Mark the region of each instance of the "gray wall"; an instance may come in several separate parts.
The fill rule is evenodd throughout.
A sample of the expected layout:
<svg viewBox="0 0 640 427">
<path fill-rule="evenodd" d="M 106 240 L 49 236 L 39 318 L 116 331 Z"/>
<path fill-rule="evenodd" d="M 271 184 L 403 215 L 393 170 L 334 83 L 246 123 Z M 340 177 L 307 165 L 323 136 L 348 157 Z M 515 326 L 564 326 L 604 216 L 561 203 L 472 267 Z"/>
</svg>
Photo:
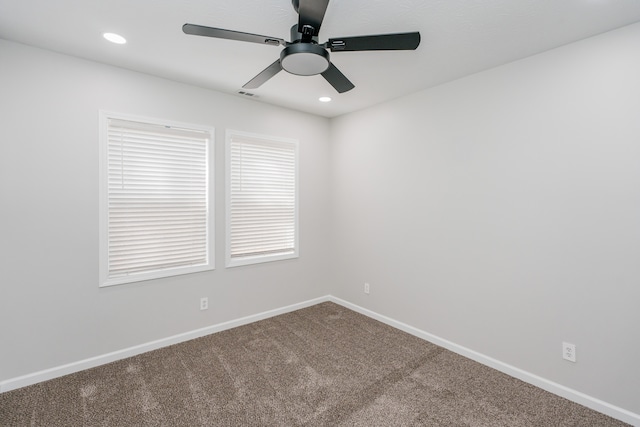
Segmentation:
<svg viewBox="0 0 640 427">
<path fill-rule="evenodd" d="M 491 70 L 332 121 L 332 170 L 334 254 L 334 295 L 529 372 L 640 414 L 639 325 L 640 321 L 640 101 L 639 24 Z M 576 343 L 578 364 L 561 360 L 561 341 Z M 371 284 L 371 295 L 363 294 L 363 282 Z"/>
<path fill-rule="evenodd" d="M 326 295 L 325 275 L 330 243 L 327 238 L 329 193 L 327 180 L 329 155 L 328 120 L 271 106 L 0 40 L 0 230 L 0 381 L 100 355 L 226 321 Z M 212 126 L 216 127 L 216 271 L 106 288 L 98 288 L 98 113 L 100 109 Z M 300 259 L 225 270 L 224 266 L 224 132 L 226 128 L 300 139 Z M 209 311 L 199 311 L 199 297 L 209 296 Z"/>
</svg>

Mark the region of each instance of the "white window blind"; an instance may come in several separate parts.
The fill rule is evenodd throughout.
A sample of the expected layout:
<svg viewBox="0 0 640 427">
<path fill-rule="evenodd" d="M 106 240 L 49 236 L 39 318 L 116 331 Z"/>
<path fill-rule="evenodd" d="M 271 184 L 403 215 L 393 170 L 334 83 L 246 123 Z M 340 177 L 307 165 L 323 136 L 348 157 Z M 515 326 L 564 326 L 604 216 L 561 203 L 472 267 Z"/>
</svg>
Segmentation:
<svg viewBox="0 0 640 427">
<path fill-rule="evenodd" d="M 297 141 L 277 139 L 230 131 L 227 136 L 227 265 L 232 266 L 290 258 L 298 256 L 297 182 Z"/>
<path fill-rule="evenodd" d="M 106 180 L 105 244 L 106 272 L 102 285 L 116 284 L 186 273 L 213 268 L 209 230 L 210 226 L 209 187 L 209 144 L 211 137 L 211 131 L 106 117 L 106 146 L 102 151 L 107 155 L 104 173 Z"/>
</svg>

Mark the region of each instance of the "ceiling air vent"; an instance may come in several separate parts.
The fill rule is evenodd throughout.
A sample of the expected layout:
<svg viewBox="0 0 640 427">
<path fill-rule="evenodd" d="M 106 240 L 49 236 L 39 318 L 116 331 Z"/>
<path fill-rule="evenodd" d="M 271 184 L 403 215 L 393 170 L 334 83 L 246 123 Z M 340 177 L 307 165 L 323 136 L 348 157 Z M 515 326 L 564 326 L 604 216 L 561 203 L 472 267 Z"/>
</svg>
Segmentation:
<svg viewBox="0 0 640 427">
<path fill-rule="evenodd" d="M 238 90 L 237 92 L 238 94 L 246 97 L 255 98 L 259 98 L 259 96 L 255 94 L 248 92 L 247 92 L 243 90 Z"/>
</svg>

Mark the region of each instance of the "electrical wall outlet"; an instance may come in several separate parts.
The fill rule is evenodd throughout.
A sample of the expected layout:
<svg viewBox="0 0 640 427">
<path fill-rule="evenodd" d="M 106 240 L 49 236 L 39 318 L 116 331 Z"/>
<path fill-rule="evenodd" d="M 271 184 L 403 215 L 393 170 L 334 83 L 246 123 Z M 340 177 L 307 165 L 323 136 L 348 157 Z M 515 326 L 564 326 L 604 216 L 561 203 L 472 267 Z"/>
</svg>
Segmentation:
<svg viewBox="0 0 640 427">
<path fill-rule="evenodd" d="M 573 362 L 576 362 L 576 348 L 574 344 L 563 342 L 562 345 L 562 355 L 563 359 Z"/>
<path fill-rule="evenodd" d="M 365 294 L 369 294 L 370 292 L 370 287 L 369 283 L 364 283 L 364 292 Z"/>
<path fill-rule="evenodd" d="M 208 308 L 208 298 L 206 297 L 204 297 L 200 299 L 200 310 L 207 310 Z"/>
</svg>

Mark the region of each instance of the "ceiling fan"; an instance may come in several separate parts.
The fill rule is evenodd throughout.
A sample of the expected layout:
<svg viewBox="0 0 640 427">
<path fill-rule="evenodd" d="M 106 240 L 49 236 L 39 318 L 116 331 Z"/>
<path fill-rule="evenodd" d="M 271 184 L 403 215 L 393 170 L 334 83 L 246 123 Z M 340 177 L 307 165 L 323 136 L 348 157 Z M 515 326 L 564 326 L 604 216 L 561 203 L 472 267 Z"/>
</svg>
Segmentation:
<svg viewBox="0 0 640 427">
<path fill-rule="evenodd" d="M 349 37 L 333 38 L 322 44 L 318 44 L 318 35 L 328 4 L 330 0 L 292 0 L 294 9 L 299 15 L 299 22 L 291 28 L 291 43 L 279 38 L 197 25 L 187 23 L 183 25 L 183 32 L 187 34 L 256 43 L 274 46 L 285 46 L 277 60 L 244 85 L 243 88 L 254 89 L 259 87 L 282 70 L 296 75 L 307 76 L 320 74 L 341 94 L 356 87 L 331 63 L 329 52 L 364 51 L 397 50 L 415 50 L 420 42 L 420 33 L 416 32 Z"/>
</svg>

